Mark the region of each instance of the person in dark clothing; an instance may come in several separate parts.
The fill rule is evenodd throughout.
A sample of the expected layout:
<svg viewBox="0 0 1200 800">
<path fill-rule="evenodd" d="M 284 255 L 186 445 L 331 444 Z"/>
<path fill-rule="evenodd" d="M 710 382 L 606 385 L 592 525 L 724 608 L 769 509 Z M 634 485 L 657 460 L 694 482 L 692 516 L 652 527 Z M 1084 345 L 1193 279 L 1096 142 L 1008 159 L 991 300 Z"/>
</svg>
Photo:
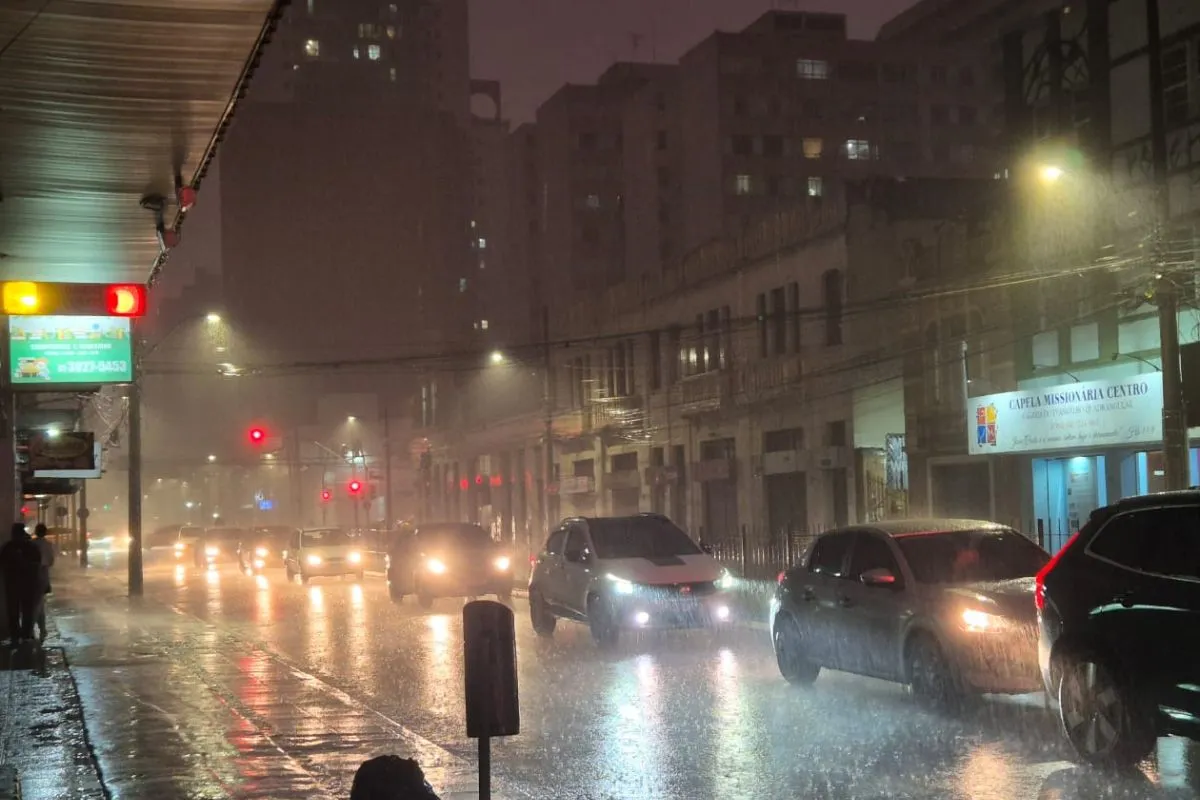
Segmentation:
<svg viewBox="0 0 1200 800">
<path fill-rule="evenodd" d="M 9 636 L 15 645 L 23 640 L 32 639 L 36 610 L 37 594 L 40 589 L 41 554 L 30 538 L 23 523 L 14 523 L 10 540 L 0 550 L 0 570 L 3 574 Z"/>
<path fill-rule="evenodd" d="M 426 780 L 423 772 L 415 760 L 401 758 L 395 755 L 384 755 L 366 761 L 358 768 L 353 781 L 349 800 L 440 800 Z"/>
</svg>

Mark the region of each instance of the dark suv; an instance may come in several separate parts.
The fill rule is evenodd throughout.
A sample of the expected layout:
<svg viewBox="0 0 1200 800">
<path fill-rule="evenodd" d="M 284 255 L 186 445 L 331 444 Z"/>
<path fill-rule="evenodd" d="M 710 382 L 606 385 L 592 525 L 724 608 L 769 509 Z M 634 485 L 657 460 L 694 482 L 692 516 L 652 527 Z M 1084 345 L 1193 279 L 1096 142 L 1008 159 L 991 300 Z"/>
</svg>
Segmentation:
<svg viewBox="0 0 1200 800">
<path fill-rule="evenodd" d="M 1039 661 L 1048 691 L 1057 698 L 1063 730 L 1080 758 L 1087 763 L 1127 767 L 1145 758 L 1154 748 L 1157 736 L 1174 734 L 1200 740 L 1200 539 L 1200 491 L 1188 490 L 1126 499 L 1097 510 L 1037 576 L 1035 594 L 1039 620 Z"/>
</svg>

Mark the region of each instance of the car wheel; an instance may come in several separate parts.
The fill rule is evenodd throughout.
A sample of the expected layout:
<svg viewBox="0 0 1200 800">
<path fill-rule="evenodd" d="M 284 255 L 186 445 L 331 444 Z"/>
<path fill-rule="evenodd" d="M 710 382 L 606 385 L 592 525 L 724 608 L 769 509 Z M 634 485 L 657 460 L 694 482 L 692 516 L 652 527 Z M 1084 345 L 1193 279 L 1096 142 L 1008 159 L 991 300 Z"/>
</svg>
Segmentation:
<svg viewBox="0 0 1200 800">
<path fill-rule="evenodd" d="M 1058 694 L 1060 718 L 1066 737 L 1081 760 L 1090 765 L 1129 768 L 1146 758 L 1154 750 L 1157 738 L 1152 718 L 1117 672 L 1101 659 L 1088 653 L 1068 659 L 1061 670 Z"/>
<path fill-rule="evenodd" d="M 617 643 L 620 631 L 611 609 L 609 602 L 599 597 L 593 597 L 588 600 L 587 611 L 588 623 L 592 637 L 596 644 L 605 649 L 614 647 Z"/>
<path fill-rule="evenodd" d="M 290 565 L 285 565 L 286 580 L 289 582 L 293 582 L 295 579 L 295 573 Z"/>
<path fill-rule="evenodd" d="M 550 610 L 541 592 L 535 589 L 530 591 L 529 602 L 531 624 L 536 634 L 545 637 L 552 636 L 556 627 L 557 619 Z"/>
<path fill-rule="evenodd" d="M 777 619 L 773 635 L 774 648 L 778 667 L 781 674 L 789 684 L 803 686 L 811 685 L 819 675 L 821 667 L 807 659 L 804 654 L 804 645 L 798 624 L 790 616 L 782 615 Z"/>
<path fill-rule="evenodd" d="M 912 693 L 919 701 L 938 708 L 947 708 L 953 706 L 961 697 L 951 665 L 947 659 L 941 646 L 932 635 L 920 634 L 912 639 L 907 649 L 906 666 Z"/>
<path fill-rule="evenodd" d="M 396 603 L 401 603 L 405 595 L 400 589 L 397 581 L 389 578 L 388 583 L 388 590 L 390 599 Z"/>
</svg>

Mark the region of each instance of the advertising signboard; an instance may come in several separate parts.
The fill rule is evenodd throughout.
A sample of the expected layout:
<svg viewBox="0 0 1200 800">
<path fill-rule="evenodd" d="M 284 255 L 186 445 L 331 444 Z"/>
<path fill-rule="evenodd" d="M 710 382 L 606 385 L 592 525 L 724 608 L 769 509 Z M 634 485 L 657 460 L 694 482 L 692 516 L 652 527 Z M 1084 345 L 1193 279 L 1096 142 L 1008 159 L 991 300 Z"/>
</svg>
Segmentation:
<svg viewBox="0 0 1200 800">
<path fill-rule="evenodd" d="M 1154 372 L 1113 380 L 1083 382 L 968 398 L 968 452 L 973 455 L 1064 450 L 1144 444 L 1161 442 L 1163 393 L 1161 373 Z"/>
<path fill-rule="evenodd" d="M 133 363 L 130 319 L 120 317 L 61 316 L 27 316 L 9 318 L 10 375 L 13 386 L 93 385 L 130 382 L 133 378 Z"/>
</svg>

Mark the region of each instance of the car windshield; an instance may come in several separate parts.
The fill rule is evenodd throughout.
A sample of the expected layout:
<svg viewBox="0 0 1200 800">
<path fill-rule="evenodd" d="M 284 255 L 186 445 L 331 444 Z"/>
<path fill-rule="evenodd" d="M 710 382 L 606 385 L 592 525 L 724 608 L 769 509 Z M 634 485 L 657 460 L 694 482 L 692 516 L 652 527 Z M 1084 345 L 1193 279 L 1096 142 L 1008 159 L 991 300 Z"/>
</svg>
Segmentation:
<svg viewBox="0 0 1200 800">
<path fill-rule="evenodd" d="M 245 535 L 245 531 L 239 528 L 216 528 L 205 531 L 204 538 L 208 541 L 217 541 L 234 542 L 242 540 Z"/>
<path fill-rule="evenodd" d="M 301 544 L 304 547 L 331 546 L 348 545 L 354 540 L 351 534 L 342 529 L 315 529 L 302 531 Z"/>
<path fill-rule="evenodd" d="M 461 524 L 438 525 L 421 526 L 417 532 L 417 539 L 421 547 L 479 548 L 492 546 L 493 541 L 489 532 L 479 525 Z"/>
<path fill-rule="evenodd" d="M 651 517 L 596 518 L 588 522 L 596 557 L 604 559 L 653 558 L 700 554 L 701 550 L 684 531 L 668 520 Z"/>
<path fill-rule="evenodd" d="M 980 529 L 901 535 L 894 537 L 918 582 L 929 584 L 950 584 L 995 581 L 1035 576 L 1051 557 L 1026 537 L 1009 529 Z"/>
</svg>

